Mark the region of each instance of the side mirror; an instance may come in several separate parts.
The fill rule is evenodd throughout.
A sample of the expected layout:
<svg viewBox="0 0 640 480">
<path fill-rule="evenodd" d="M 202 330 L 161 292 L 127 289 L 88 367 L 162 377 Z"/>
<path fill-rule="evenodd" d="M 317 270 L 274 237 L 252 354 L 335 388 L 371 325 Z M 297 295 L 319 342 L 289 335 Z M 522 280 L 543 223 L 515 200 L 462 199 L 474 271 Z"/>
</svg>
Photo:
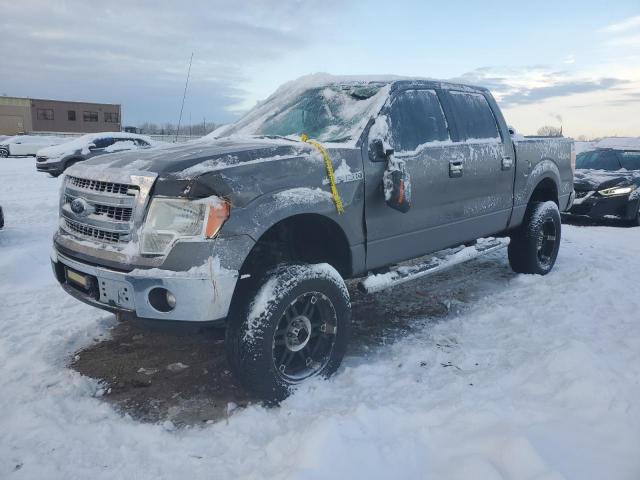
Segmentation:
<svg viewBox="0 0 640 480">
<path fill-rule="evenodd" d="M 410 176 L 405 167 L 405 161 L 399 160 L 395 160 L 389 162 L 383 176 L 383 183 L 385 199 L 388 206 L 403 213 L 408 212 L 411 207 L 411 181 Z"/>
<path fill-rule="evenodd" d="M 377 162 L 386 162 L 394 154 L 394 150 L 390 148 L 384 148 L 384 142 L 380 139 L 374 139 L 370 142 L 369 151 L 370 157 L 372 161 Z"/>
<path fill-rule="evenodd" d="M 88 146 L 88 147 L 89 150 L 93 150 L 97 148 L 97 147 L 94 143 L 90 143 Z"/>
</svg>

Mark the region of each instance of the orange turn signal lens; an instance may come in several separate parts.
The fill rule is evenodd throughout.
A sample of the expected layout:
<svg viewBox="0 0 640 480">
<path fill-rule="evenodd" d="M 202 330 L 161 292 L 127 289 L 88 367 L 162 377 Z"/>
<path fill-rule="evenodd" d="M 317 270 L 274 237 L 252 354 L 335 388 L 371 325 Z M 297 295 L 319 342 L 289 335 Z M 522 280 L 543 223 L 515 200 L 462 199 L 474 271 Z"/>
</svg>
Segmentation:
<svg viewBox="0 0 640 480">
<path fill-rule="evenodd" d="M 216 204 L 210 206 L 207 218 L 207 222 L 205 232 L 206 238 L 211 238 L 215 237 L 224 223 L 229 218 L 230 212 L 230 207 L 229 203 L 221 199 Z"/>
</svg>

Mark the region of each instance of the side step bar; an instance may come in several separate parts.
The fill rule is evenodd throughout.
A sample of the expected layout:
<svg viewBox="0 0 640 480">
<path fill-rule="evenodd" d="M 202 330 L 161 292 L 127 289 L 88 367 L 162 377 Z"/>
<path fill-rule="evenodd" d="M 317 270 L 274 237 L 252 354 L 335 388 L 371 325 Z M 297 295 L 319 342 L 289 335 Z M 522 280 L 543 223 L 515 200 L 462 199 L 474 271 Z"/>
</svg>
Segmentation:
<svg viewBox="0 0 640 480">
<path fill-rule="evenodd" d="M 365 293 L 373 293 L 411 281 L 429 275 L 439 272 L 454 266 L 493 252 L 508 246 L 511 238 L 479 238 L 474 245 L 467 247 L 463 246 L 442 251 L 446 255 L 438 257 L 431 257 L 423 262 L 408 266 L 399 266 L 386 273 L 378 274 L 371 274 L 358 284 L 358 288 Z"/>
</svg>

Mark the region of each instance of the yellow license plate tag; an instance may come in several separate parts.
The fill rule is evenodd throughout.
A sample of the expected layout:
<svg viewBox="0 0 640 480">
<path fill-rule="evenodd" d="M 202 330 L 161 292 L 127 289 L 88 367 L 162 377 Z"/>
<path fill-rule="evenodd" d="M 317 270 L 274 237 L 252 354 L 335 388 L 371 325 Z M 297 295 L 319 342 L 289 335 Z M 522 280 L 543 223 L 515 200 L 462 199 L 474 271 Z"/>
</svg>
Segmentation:
<svg viewBox="0 0 640 480">
<path fill-rule="evenodd" d="M 86 289 L 88 285 L 88 281 L 87 277 L 74 271 L 67 269 L 67 279 L 72 282 L 81 286 Z"/>
</svg>

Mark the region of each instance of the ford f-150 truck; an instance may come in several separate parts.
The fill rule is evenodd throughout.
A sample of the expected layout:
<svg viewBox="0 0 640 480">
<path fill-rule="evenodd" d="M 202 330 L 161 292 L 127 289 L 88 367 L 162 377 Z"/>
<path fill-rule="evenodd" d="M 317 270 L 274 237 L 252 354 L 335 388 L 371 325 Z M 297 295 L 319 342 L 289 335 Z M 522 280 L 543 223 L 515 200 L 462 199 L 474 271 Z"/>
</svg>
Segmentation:
<svg viewBox="0 0 640 480">
<path fill-rule="evenodd" d="M 122 318 L 175 325 L 183 322 L 220 323 L 226 327 L 226 347 L 233 372 L 246 388 L 264 400 L 285 398 L 291 387 L 314 375 L 328 376 L 337 369 L 345 353 L 350 331 L 350 297 L 344 279 L 361 278 L 359 286 L 368 293 L 422 276 L 507 245 L 510 264 L 516 272 L 546 275 L 553 267 L 560 244 L 561 225 L 559 211 L 569 208 L 573 199 L 573 142 L 563 138 L 529 138 L 512 136 L 492 95 L 483 88 L 437 81 L 410 79 L 341 78 L 319 75 L 290 82 L 237 121 L 196 142 L 93 158 L 68 169 L 61 187 L 59 229 L 55 235 L 52 262 L 56 278 L 67 292 L 88 304 L 117 313 Z"/>
</svg>

